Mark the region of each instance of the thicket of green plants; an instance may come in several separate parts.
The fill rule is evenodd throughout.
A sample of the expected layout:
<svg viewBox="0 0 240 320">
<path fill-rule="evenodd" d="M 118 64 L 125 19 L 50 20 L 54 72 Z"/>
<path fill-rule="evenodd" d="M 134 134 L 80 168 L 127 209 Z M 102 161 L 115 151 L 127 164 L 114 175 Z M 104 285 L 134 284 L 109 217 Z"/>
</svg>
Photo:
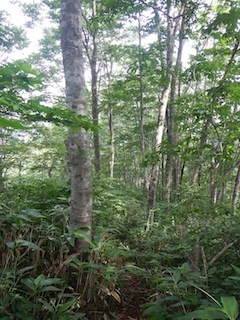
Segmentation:
<svg viewBox="0 0 240 320">
<path fill-rule="evenodd" d="M 16 179 L 7 183 L 5 192 L 0 196 L 1 241 L 0 308 L 1 319 L 117 319 L 122 310 L 134 314 L 141 314 L 142 319 L 238 319 L 238 310 L 240 271 L 239 266 L 239 215 L 232 216 L 226 208 L 219 208 L 220 212 L 212 218 L 210 224 L 206 225 L 206 218 L 201 206 L 194 199 L 180 203 L 166 213 L 166 209 L 162 205 L 157 208 L 157 219 L 151 230 L 147 231 L 143 206 L 142 195 L 138 190 L 128 189 L 118 183 L 102 177 L 97 177 L 94 182 L 94 219 L 95 223 L 93 240 L 88 239 L 90 246 L 87 263 L 78 253 L 72 251 L 73 237 L 81 237 L 85 235 L 80 230 L 73 233 L 68 227 L 69 205 L 69 188 L 67 182 L 57 179 L 27 177 L 27 179 Z M 192 212 L 194 205 L 196 214 Z"/>
</svg>

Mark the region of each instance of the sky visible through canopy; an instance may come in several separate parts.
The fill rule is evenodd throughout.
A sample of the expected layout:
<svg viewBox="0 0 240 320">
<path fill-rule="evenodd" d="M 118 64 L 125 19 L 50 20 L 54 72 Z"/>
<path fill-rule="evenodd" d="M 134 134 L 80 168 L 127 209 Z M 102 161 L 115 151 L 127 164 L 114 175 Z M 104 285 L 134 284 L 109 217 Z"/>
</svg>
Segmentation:
<svg viewBox="0 0 240 320">
<path fill-rule="evenodd" d="M 30 54 L 37 51 L 38 49 L 38 42 L 41 38 L 43 34 L 43 27 L 38 24 L 32 28 L 25 28 L 26 32 L 26 34 L 30 42 L 29 46 L 20 51 L 15 52 L 12 54 L 12 58 L 15 59 L 24 59 Z M 1 0 L 0 3 L 0 11 L 6 11 L 8 15 L 9 21 L 14 25 L 19 26 L 17 27 L 23 26 L 28 22 L 28 18 L 24 16 L 24 15 L 18 5 L 17 0 L 15 5 L 14 1 L 8 0 Z M 33 3 L 33 1 L 31 0 L 23 0 L 25 1 L 21 1 L 21 3 L 28 3 L 26 4 Z M 48 26 L 46 25 L 48 24 L 44 23 L 44 27 Z M 40 1 L 35 1 L 35 2 L 39 2 Z"/>
<path fill-rule="evenodd" d="M 46 19 L 41 24 L 37 24 L 32 28 L 26 28 L 26 33 L 30 43 L 28 47 L 20 51 L 15 52 L 11 55 L 13 59 L 22 59 L 26 58 L 30 54 L 38 51 L 38 42 L 43 35 L 43 27 L 45 28 L 49 25 L 50 27 L 50 21 Z M 28 18 L 24 16 L 24 15 L 18 5 L 19 2 L 28 4 L 32 3 L 36 3 L 40 2 L 39 0 L 35 1 L 29 0 L 20 1 L 8 0 L 0 0 L 0 10 L 8 12 L 10 22 L 17 26 L 24 26 L 28 22 Z M 184 45 L 183 60 L 183 66 L 186 66 L 189 59 L 189 56 L 195 53 L 192 43 L 189 41 Z M 157 39 L 151 39 L 151 35 L 149 39 L 145 39 L 146 43 L 150 43 Z"/>
</svg>

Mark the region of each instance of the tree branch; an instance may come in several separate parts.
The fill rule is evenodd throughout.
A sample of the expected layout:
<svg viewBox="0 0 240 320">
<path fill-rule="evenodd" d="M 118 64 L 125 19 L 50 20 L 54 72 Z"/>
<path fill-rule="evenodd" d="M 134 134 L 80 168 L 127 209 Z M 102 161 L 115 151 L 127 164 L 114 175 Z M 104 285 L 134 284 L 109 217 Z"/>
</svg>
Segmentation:
<svg viewBox="0 0 240 320">
<path fill-rule="evenodd" d="M 231 242 L 231 243 L 227 245 L 214 256 L 209 263 L 209 266 L 213 265 L 214 262 L 226 251 L 236 243 L 236 241 L 235 241 Z"/>
<path fill-rule="evenodd" d="M 228 170 L 216 181 L 211 184 L 211 186 L 215 188 L 218 184 L 220 184 L 225 176 L 229 173 L 237 166 L 238 166 L 239 163 L 240 165 L 240 159 L 239 159 L 235 161 L 232 166 L 231 165 L 229 169 L 228 167 Z"/>
</svg>

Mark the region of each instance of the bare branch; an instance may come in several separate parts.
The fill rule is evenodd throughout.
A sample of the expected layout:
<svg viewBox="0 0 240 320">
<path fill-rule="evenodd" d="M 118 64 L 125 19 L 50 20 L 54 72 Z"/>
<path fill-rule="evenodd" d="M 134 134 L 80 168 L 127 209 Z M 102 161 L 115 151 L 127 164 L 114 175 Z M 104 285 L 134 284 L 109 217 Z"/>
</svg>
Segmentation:
<svg viewBox="0 0 240 320">
<path fill-rule="evenodd" d="M 232 166 L 229 167 L 227 171 L 226 169 L 226 172 L 216 181 L 211 184 L 212 187 L 215 187 L 221 183 L 225 176 L 229 173 L 240 164 L 240 159 L 236 160 L 232 165 Z"/>
<path fill-rule="evenodd" d="M 215 255 L 209 263 L 209 266 L 213 265 L 214 261 L 215 263 L 217 259 L 226 251 L 236 243 L 236 241 L 232 242 L 224 247 L 224 248 Z"/>
</svg>

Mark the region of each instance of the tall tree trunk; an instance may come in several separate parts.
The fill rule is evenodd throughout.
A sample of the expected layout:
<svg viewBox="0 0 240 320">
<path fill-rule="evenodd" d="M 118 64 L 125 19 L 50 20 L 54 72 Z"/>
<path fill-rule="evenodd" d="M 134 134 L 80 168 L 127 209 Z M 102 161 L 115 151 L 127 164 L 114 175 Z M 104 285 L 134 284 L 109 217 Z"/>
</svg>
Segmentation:
<svg viewBox="0 0 240 320">
<path fill-rule="evenodd" d="M 108 95 L 108 121 L 109 129 L 110 143 L 109 141 L 110 147 L 109 168 L 109 174 L 111 179 L 113 179 L 114 175 L 115 154 L 115 137 L 114 132 L 113 113 L 113 104 L 111 100 L 111 86 L 113 67 L 113 62 L 111 57 L 108 62 L 110 62 L 109 64 L 107 63 L 105 64 L 106 72 L 107 91 Z"/>
<path fill-rule="evenodd" d="M 185 163 L 184 161 L 181 165 L 179 177 L 178 184 L 179 187 L 178 188 L 177 198 L 179 202 L 182 198 L 182 191 L 183 179 L 185 167 Z"/>
<path fill-rule="evenodd" d="M 200 139 L 200 143 L 198 151 L 198 159 L 197 159 L 193 169 L 192 176 L 192 183 L 194 184 L 198 182 L 198 184 L 200 184 L 200 180 L 199 178 L 201 174 L 201 158 L 203 153 L 204 147 L 206 143 L 208 135 L 209 125 L 209 119 L 206 119 L 203 125 L 203 126 Z"/>
<path fill-rule="evenodd" d="M 92 25 L 87 28 L 87 32 L 84 32 L 84 39 L 83 43 L 90 66 L 91 74 L 91 88 L 92 104 L 91 102 L 92 110 L 92 114 L 93 124 L 97 126 L 99 122 L 98 96 L 98 72 L 97 68 L 98 48 L 98 29 L 95 24 L 97 12 L 97 5 L 96 0 L 92 0 L 92 15 L 91 17 L 92 21 Z M 95 172 L 98 173 L 101 171 L 101 164 L 100 145 L 100 141 L 98 132 L 94 132 L 93 135 L 94 157 L 94 164 Z M 88 37 L 90 35 L 92 41 L 90 46 Z M 89 23 L 88 18 L 83 16 L 87 24 Z"/>
<path fill-rule="evenodd" d="M 87 115 L 86 102 L 86 93 L 83 62 L 82 37 L 82 26 L 81 5 L 80 1 L 72 0 L 61 0 L 62 6 L 61 35 L 61 42 L 66 88 L 66 100 L 67 106 L 75 111 L 77 115 Z M 74 229 L 83 227 L 83 231 L 89 236 L 91 236 L 92 219 L 92 192 L 91 163 L 89 149 L 89 142 L 87 133 L 82 127 L 76 132 L 69 131 L 69 135 L 66 142 L 67 152 L 67 160 L 71 183 L 71 204 L 70 227 Z M 75 248 L 79 251 L 83 251 L 88 247 L 88 243 L 82 237 L 75 240 Z"/>
<path fill-rule="evenodd" d="M 177 187 L 177 162 L 176 157 L 172 152 L 174 148 L 177 144 L 177 138 L 175 130 L 175 119 L 176 113 L 175 106 L 175 102 L 177 91 L 177 80 L 180 84 L 179 76 L 182 66 L 182 56 L 184 40 L 184 23 L 185 17 L 183 16 L 181 23 L 179 37 L 179 41 L 176 64 L 175 63 L 174 72 L 172 78 L 171 88 L 170 101 L 167 114 L 167 136 L 170 147 L 171 152 L 168 154 L 166 166 L 166 175 L 168 176 L 168 180 L 166 182 L 166 199 L 169 203 L 172 200 L 176 199 Z M 180 93 L 180 85 L 178 85 L 178 96 Z"/>
<path fill-rule="evenodd" d="M 2 154 L 0 154 L 0 192 L 1 194 L 4 190 L 4 160 L 5 156 L 3 151 L 2 152 Z M 0 145 L 2 148 L 2 150 L 3 150 L 3 146 L 5 141 L 4 136 L 4 132 L 2 128 L 0 126 Z"/>
<path fill-rule="evenodd" d="M 114 175 L 114 161 L 115 157 L 114 142 L 114 134 L 113 117 L 113 109 L 111 103 L 109 103 L 108 106 L 108 119 L 109 123 L 110 141 L 110 157 L 109 162 L 110 174 L 110 178 L 113 179 Z"/>
<path fill-rule="evenodd" d="M 176 36 L 180 26 L 185 8 L 183 3 L 179 12 L 178 19 L 173 19 L 171 16 L 172 3 L 168 0 L 167 9 L 167 37 L 168 35 L 167 44 L 167 55 L 166 59 L 167 63 L 167 83 L 163 89 L 160 97 L 158 115 L 157 125 L 155 139 L 155 151 L 158 152 L 163 139 L 164 127 L 166 117 L 166 113 L 169 96 L 171 88 L 172 78 L 171 72 L 172 68 L 174 48 Z M 157 188 L 159 175 L 160 166 L 159 161 L 152 166 L 151 170 L 151 174 L 149 182 L 148 196 L 147 201 L 147 218 L 148 226 L 152 224 L 154 220 L 154 210 L 156 199 Z M 154 11 L 157 16 L 155 20 L 159 22 L 158 12 Z"/>
<path fill-rule="evenodd" d="M 91 74 L 92 82 L 91 80 L 92 100 L 92 111 L 93 123 L 94 125 L 98 125 L 99 114 L 98 105 L 98 91 L 97 86 L 98 82 L 97 61 L 97 36 L 95 32 L 92 36 L 93 42 L 93 49 L 92 56 L 90 60 Z M 93 136 L 94 140 L 94 162 L 95 172 L 98 173 L 100 172 L 101 168 L 100 145 L 99 136 L 98 132 L 94 132 Z"/>
<path fill-rule="evenodd" d="M 215 183 L 214 185 L 214 180 L 215 166 L 216 166 L 214 157 L 213 156 L 211 160 L 210 175 L 210 207 L 212 207 L 216 204 L 217 198 L 217 189 Z"/>
<path fill-rule="evenodd" d="M 154 218 L 154 211 L 153 211 L 155 206 L 157 189 L 160 166 L 160 165 L 159 161 L 152 166 L 151 171 L 148 193 L 147 206 L 147 217 L 149 225 L 153 224 Z M 155 146 L 155 151 L 158 152 L 161 143 L 163 138 L 164 129 L 164 125 L 165 119 L 168 100 L 171 84 L 171 76 L 169 76 L 168 84 L 164 89 L 160 100 L 160 104 L 158 117 L 156 133 Z"/>
<path fill-rule="evenodd" d="M 240 179 L 240 165 L 239 168 L 238 168 L 236 177 L 233 189 L 232 198 L 232 210 L 233 214 L 236 214 L 237 204 L 239 196 Z"/>
<path fill-rule="evenodd" d="M 167 135 L 168 141 L 170 148 L 170 152 L 167 157 L 166 164 L 166 170 L 165 168 L 166 178 L 165 185 L 166 189 L 165 194 L 165 200 L 170 203 L 172 197 L 176 197 L 177 183 L 177 164 L 176 157 L 172 153 L 173 149 L 177 143 L 177 139 L 175 131 L 174 133 L 175 113 L 176 113 L 175 106 L 176 89 L 177 81 L 177 74 L 181 68 L 181 62 L 183 46 L 183 38 L 180 38 L 177 59 L 175 67 L 175 71 L 172 77 L 171 90 L 169 108 L 168 106 L 166 121 L 167 119 Z M 183 20 L 181 29 L 183 29 Z M 183 30 L 180 31 L 183 32 Z"/>
<path fill-rule="evenodd" d="M 1 194 L 4 190 L 4 184 L 3 169 L 3 160 L 1 156 L 0 157 L 0 192 Z"/>
<path fill-rule="evenodd" d="M 138 20 L 138 54 L 139 74 L 139 91 L 140 97 L 139 101 L 140 111 L 139 123 L 140 135 L 141 151 L 142 161 L 144 160 L 145 152 L 145 144 L 144 123 L 144 111 L 143 90 L 143 84 L 142 63 L 142 45 L 141 24 L 141 13 L 139 13 Z M 147 190 L 148 186 L 148 182 L 147 169 L 144 165 L 143 171 L 144 170 L 143 175 L 144 173 L 144 190 Z"/>
</svg>

